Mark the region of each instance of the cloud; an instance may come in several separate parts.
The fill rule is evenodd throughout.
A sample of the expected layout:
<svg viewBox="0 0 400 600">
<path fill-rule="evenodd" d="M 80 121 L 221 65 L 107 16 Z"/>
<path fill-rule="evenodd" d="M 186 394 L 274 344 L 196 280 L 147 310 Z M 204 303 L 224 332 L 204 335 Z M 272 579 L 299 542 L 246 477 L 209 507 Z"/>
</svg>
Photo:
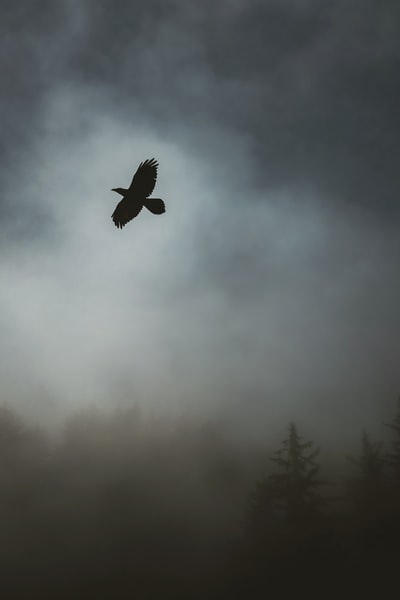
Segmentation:
<svg viewBox="0 0 400 600">
<path fill-rule="evenodd" d="M 221 413 L 254 432 L 265 415 L 306 416 L 336 428 L 364 411 L 368 423 L 380 418 L 382 397 L 389 405 L 397 391 L 398 285 L 398 186 L 397 165 L 399 122 L 396 102 L 398 83 L 397 5 L 338 1 L 322 7 L 316 1 L 187 3 L 153 1 L 138 3 L 79 0 L 35 9 L 27 2 L 5 4 L 3 64 L 5 135 L 0 175 L 2 228 L 1 313 L 4 394 L 27 405 L 30 396 L 43 405 L 70 406 L 91 401 L 123 403 L 130 397 Z M 121 233 L 114 230 L 110 217 L 117 199 L 109 189 L 128 184 L 138 162 L 153 155 L 161 162 L 156 192 L 167 201 L 167 213 L 161 219 L 145 213 Z"/>
</svg>

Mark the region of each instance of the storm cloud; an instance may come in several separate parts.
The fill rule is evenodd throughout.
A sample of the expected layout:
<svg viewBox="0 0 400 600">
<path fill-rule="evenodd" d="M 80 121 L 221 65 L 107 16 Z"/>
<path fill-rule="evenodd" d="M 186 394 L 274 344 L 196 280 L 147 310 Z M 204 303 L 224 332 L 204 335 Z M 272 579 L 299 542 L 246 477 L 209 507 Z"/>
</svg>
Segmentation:
<svg viewBox="0 0 400 600">
<path fill-rule="evenodd" d="M 380 422 L 398 391 L 399 285 L 399 97 L 400 83 L 399 5 L 392 1 L 305 1 L 137 2 L 80 0 L 60 2 L 3 2 L 1 69 L 2 76 L 1 205 L 1 373 L 4 399 L 32 414 L 56 414 L 87 403 L 123 404 L 133 398 L 144 404 L 203 411 L 231 421 L 247 435 L 261 435 L 268 423 L 292 417 L 318 426 L 326 437 L 340 436 L 355 418 L 368 427 Z M 139 161 L 154 156 L 160 161 L 157 194 L 166 200 L 167 214 L 157 219 L 144 214 L 122 232 L 116 232 L 110 218 L 116 200 L 110 188 L 127 185 Z"/>
</svg>

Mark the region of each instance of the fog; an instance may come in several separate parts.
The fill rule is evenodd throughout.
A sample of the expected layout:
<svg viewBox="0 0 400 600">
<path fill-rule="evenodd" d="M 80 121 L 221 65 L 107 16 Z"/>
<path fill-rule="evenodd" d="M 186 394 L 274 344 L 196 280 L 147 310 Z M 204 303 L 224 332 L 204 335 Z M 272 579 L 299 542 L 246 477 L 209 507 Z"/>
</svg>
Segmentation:
<svg viewBox="0 0 400 600">
<path fill-rule="evenodd" d="M 219 154 L 226 168 L 229 140 L 222 136 L 207 163 L 197 147 L 193 152 L 147 127 L 126 125 L 102 111 L 91 112 L 92 95 L 60 88 L 45 99 L 28 158 L 5 195 L 14 197 L 13 211 L 7 218 L 1 276 L 2 280 L 3 362 L 3 397 L 49 423 L 71 410 L 86 404 L 117 405 L 132 400 L 147 405 L 189 409 L 220 417 L 225 411 L 252 436 L 251 425 L 255 410 L 254 435 L 260 435 L 259 421 L 292 417 L 318 421 L 323 429 L 336 424 L 343 431 L 346 421 L 358 415 L 369 424 L 393 403 L 397 391 L 396 348 L 398 328 L 398 239 L 392 223 L 377 226 L 360 208 L 349 207 L 340 212 L 334 206 L 322 205 L 314 193 L 301 192 L 296 199 L 291 189 L 255 191 L 249 182 L 250 167 L 244 153 L 232 152 L 235 172 L 221 178 Z M 161 163 L 157 191 L 167 200 L 168 214 L 157 219 L 145 213 L 121 233 L 109 225 L 115 200 L 110 187 L 129 183 L 133 168 L 132 158 L 154 154 Z M 79 127 L 71 127 L 76 115 L 81 115 Z"/>
<path fill-rule="evenodd" d="M 316 0 L 188 2 L 150 0 L 145 3 L 102 0 L 37 1 L 3 2 L 0 70 L 2 75 L 0 165 L 0 332 L 1 402 L 29 428 L 39 427 L 61 445 L 69 418 L 106 419 L 94 454 L 103 461 L 102 441 L 113 435 L 110 415 L 137 409 L 145 416 L 143 457 L 159 446 L 153 440 L 183 421 L 195 429 L 212 423 L 237 459 L 246 463 L 239 485 L 243 499 L 252 487 L 259 458 L 278 446 L 292 420 L 307 438 L 313 438 L 335 465 L 358 446 L 363 428 L 376 440 L 388 438 L 384 424 L 394 414 L 399 387 L 400 278 L 399 195 L 399 7 L 389 0 L 380 3 L 337 0 L 321 5 Z M 120 232 L 110 220 L 118 198 L 110 189 L 128 186 L 138 163 L 154 156 L 160 163 L 155 195 L 164 199 L 167 210 L 161 217 L 144 211 Z M 190 491 L 188 505 L 194 506 L 195 491 Z M 114 456 L 113 468 L 125 470 Z"/>
</svg>

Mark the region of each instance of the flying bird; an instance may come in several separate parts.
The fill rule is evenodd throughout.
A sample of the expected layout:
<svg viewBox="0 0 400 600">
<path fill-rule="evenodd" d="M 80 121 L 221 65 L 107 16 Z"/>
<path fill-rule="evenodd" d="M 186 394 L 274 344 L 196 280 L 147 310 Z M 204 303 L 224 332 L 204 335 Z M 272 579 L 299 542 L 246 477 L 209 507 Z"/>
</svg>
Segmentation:
<svg viewBox="0 0 400 600">
<path fill-rule="evenodd" d="M 115 188 L 111 190 L 121 195 L 123 198 L 117 205 L 112 215 L 112 219 L 117 228 L 121 228 L 138 215 L 144 206 L 153 214 L 163 214 L 165 211 L 165 205 L 162 199 L 158 198 L 149 198 L 154 189 L 156 183 L 158 163 L 154 158 L 146 160 L 140 164 L 136 172 L 128 189 L 122 188 Z"/>
</svg>

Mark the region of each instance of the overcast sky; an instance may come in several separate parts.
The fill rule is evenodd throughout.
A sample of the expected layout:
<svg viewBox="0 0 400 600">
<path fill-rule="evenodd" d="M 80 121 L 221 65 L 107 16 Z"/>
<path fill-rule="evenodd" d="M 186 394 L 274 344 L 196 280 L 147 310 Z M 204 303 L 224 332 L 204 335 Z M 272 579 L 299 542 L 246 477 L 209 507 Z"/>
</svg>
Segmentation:
<svg viewBox="0 0 400 600">
<path fill-rule="evenodd" d="M 149 0 L 142 2 L 123 0 L 2 0 L 1 42 L 0 283 L 0 370 L 2 399 L 33 416 L 53 422 L 59 415 L 92 402 L 106 407 L 135 401 L 162 409 L 205 413 L 230 422 L 242 434 L 259 437 L 267 427 L 280 428 L 290 417 L 327 439 L 339 438 L 355 427 L 375 429 L 392 416 L 400 386 L 400 244 L 399 177 L 400 5 L 393 0 L 248 0 Z M 160 164 L 155 195 L 166 200 L 166 215 L 143 213 L 120 232 L 110 218 L 118 199 L 112 187 L 127 187 L 140 161 L 154 156 Z"/>
</svg>

